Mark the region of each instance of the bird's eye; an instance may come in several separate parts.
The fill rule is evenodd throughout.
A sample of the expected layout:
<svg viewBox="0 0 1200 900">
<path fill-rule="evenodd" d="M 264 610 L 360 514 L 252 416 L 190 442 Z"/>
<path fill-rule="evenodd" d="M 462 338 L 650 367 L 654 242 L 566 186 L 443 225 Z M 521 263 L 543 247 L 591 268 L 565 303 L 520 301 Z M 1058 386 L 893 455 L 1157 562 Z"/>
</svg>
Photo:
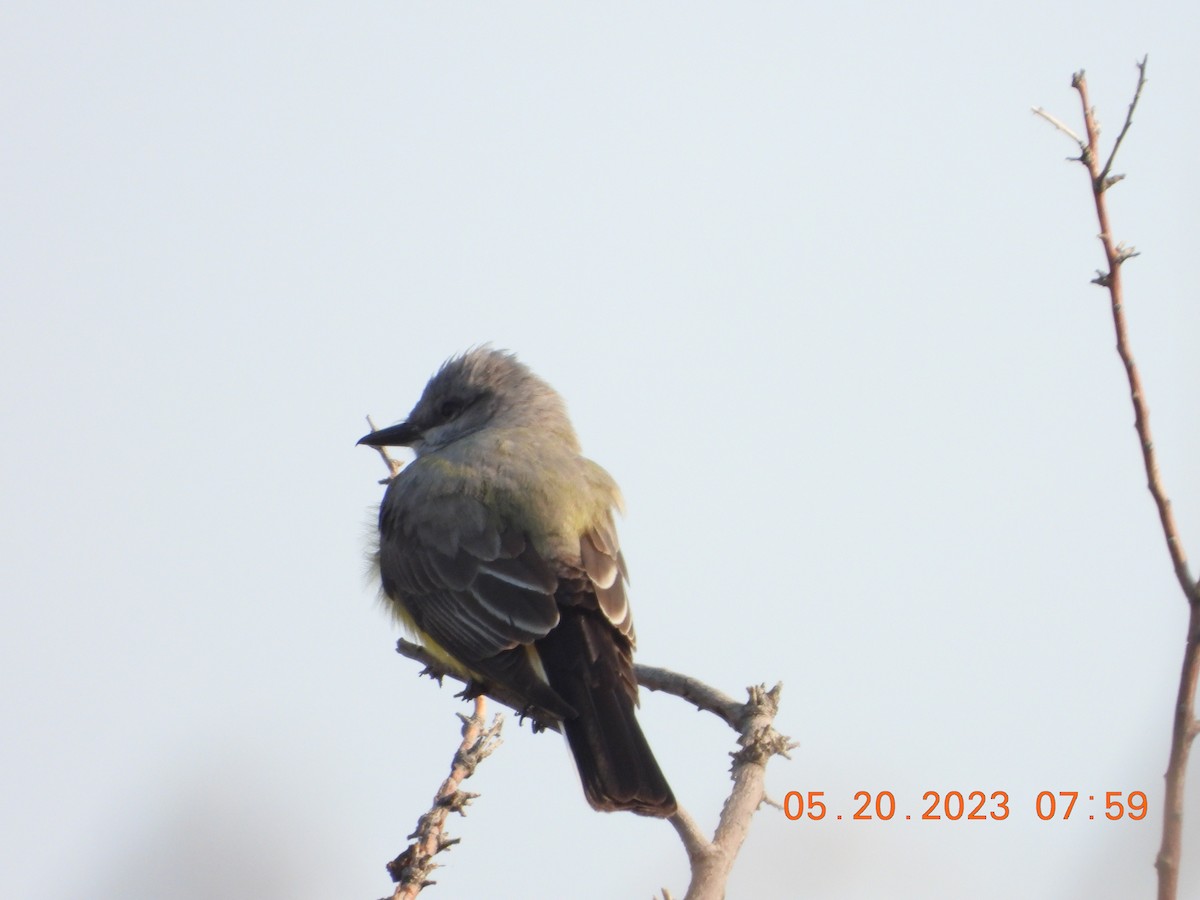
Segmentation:
<svg viewBox="0 0 1200 900">
<path fill-rule="evenodd" d="M 440 418 L 444 421 L 448 421 L 454 418 L 461 413 L 465 405 L 463 401 L 458 399 L 450 399 L 443 402 L 438 409 Z"/>
</svg>

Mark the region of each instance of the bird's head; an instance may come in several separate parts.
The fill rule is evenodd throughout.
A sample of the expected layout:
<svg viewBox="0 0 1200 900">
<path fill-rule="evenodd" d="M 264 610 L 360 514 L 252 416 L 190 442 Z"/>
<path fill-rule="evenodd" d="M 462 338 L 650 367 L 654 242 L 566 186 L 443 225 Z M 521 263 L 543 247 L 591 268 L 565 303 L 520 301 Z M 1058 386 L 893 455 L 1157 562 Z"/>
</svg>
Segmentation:
<svg viewBox="0 0 1200 900">
<path fill-rule="evenodd" d="M 406 421 L 365 435 L 358 443 L 376 447 L 409 446 L 419 455 L 438 450 L 458 440 L 488 428 L 531 428 L 546 436 L 556 436 L 578 448 L 578 443 L 560 395 L 511 353 L 482 346 L 448 360 L 430 380 Z"/>
</svg>

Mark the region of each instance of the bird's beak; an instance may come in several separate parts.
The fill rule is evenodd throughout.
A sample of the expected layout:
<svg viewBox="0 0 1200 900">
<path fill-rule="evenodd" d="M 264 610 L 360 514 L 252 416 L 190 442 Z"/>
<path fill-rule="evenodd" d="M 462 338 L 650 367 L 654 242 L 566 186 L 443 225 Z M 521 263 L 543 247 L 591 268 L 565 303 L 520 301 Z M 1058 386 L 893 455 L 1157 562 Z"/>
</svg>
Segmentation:
<svg viewBox="0 0 1200 900">
<path fill-rule="evenodd" d="M 365 445 L 373 447 L 387 447 L 410 446 L 421 439 L 421 432 L 407 421 L 393 426 L 374 431 L 358 440 L 356 445 Z"/>
</svg>

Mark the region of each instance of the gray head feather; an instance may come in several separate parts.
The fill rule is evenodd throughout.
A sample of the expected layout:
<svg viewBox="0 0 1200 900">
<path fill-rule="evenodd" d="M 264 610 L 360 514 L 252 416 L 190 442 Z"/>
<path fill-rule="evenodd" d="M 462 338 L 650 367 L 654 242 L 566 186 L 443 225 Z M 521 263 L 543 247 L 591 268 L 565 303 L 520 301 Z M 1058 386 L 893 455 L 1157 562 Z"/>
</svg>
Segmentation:
<svg viewBox="0 0 1200 900">
<path fill-rule="evenodd" d="M 421 441 L 413 445 L 418 454 L 435 451 L 487 427 L 534 429 L 540 436 L 554 436 L 578 453 L 579 445 L 560 395 L 511 353 L 482 346 L 447 361 L 427 384 L 420 399 L 409 416 L 408 423 L 421 433 Z"/>
</svg>

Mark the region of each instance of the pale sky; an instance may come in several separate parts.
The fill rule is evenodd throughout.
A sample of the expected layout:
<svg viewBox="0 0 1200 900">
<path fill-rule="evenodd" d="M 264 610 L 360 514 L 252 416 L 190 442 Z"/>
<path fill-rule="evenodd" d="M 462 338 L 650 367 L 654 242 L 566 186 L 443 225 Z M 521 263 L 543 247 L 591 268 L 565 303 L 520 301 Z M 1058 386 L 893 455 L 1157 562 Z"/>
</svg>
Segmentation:
<svg viewBox="0 0 1200 900">
<path fill-rule="evenodd" d="M 621 523 L 642 661 L 688 673 L 734 694 L 753 682 L 785 683 L 778 727 L 801 745 L 767 772 L 770 795 L 819 790 L 843 821 L 793 822 L 769 808 L 757 815 L 728 892 L 737 898 L 1120 898 L 1153 896 L 1165 764 L 1186 619 L 1143 472 L 1105 293 L 1088 282 L 1103 262 L 1086 178 L 1068 140 L 1028 112 L 1039 104 L 1078 124 L 1071 72 L 1084 66 L 1111 141 L 1136 83 L 1135 58 L 1150 53 L 1150 83 L 1117 168 L 1129 176 L 1110 196 L 1117 235 L 1143 252 L 1125 268 L 1131 334 L 1184 544 L 1200 560 L 1200 306 L 1195 285 L 1200 8 L 1196 3 L 844 3 L 50 3 L 10 0 L 0 10 L 0 396 L 5 625 L 0 631 L 1 896 L 30 898 L 370 900 L 391 892 L 385 871 L 447 771 L 464 705 L 392 651 L 398 632 L 377 602 L 364 558 L 384 472 L 375 453 L 355 446 L 369 412 L 382 425 L 403 418 L 442 359 L 485 340 L 513 351 L 564 394 L 586 450 L 622 483 L 629 511 Z M 560 737 L 532 734 L 509 716 L 503 745 L 467 786 L 483 795 L 449 830 L 460 839 L 426 896 L 605 900 L 686 888 L 686 855 L 669 824 L 589 809 Z M 640 718 L 681 803 L 709 828 L 727 791 L 732 732 L 673 698 L 644 696 Z M 920 822 L 925 791 L 1008 791 L 1007 822 Z M 1200 894 L 1200 760 L 1193 755 L 1181 897 Z M 911 821 L 850 822 L 858 790 L 891 791 Z M 1040 790 L 1090 793 L 1069 821 L 1040 822 L 1032 806 Z M 1102 794 L 1141 790 L 1151 803 L 1145 822 L 1104 821 Z"/>
</svg>

